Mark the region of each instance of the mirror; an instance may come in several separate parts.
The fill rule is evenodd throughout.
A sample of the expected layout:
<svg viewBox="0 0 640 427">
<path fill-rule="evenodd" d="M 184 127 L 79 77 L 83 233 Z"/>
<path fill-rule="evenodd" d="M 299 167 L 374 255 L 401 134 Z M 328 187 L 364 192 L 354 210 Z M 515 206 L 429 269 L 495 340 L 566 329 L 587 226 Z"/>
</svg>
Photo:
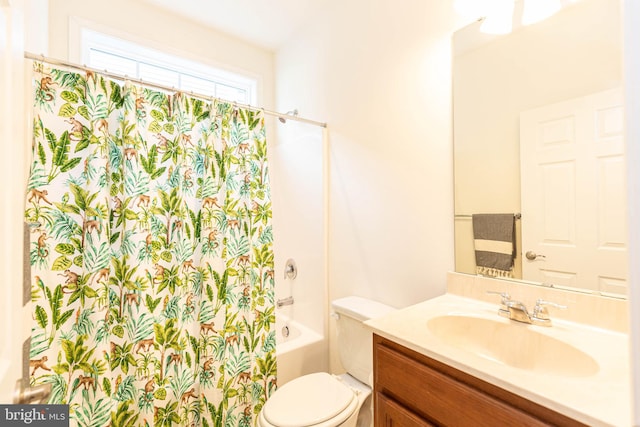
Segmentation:
<svg viewBox="0 0 640 427">
<path fill-rule="evenodd" d="M 481 213 L 523 213 L 515 222 L 516 254 L 512 276 L 516 279 L 601 294 L 623 297 L 626 293 L 626 265 L 615 274 L 623 279 L 595 285 L 582 285 L 580 280 L 564 282 L 560 274 L 547 280 L 527 276 L 530 261 L 522 254 L 532 248 L 522 248 L 523 234 L 541 224 L 541 216 L 528 215 L 524 209 L 544 199 L 528 200 L 529 191 L 521 190 L 522 173 L 535 156 L 523 157 L 521 167 L 521 153 L 530 153 L 521 148 L 521 114 L 622 87 L 622 33 L 621 2 L 617 0 L 579 0 L 563 3 L 564 8 L 551 17 L 530 26 L 520 26 L 507 35 L 491 36 L 479 32 L 480 22 L 476 22 L 456 32 L 453 39 L 453 105 L 455 225 L 455 271 L 463 273 L 476 274 L 474 243 L 471 215 Z M 623 223 L 616 251 L 626 250 L 625 197 L 612 197 L 607 200 L 608 217 Z M 581 257 L 578 262 L 598 266 L 605 260 Z M 578 190 L 585 194 L 601 194 L 603 188 L 592 185 L 588 190 Z M 517 0 L 514 16 L 517 20 L 522 0 Z M 534 261 L 543 266 L 544 259 L 539 257 Z M 620 155 L 620 166 L 624 166 L 624 156 Z M 618 114 L 620 123 L 624 115 Z M 578 206 L 574 211 L 582 212 Z"/>
</svg>

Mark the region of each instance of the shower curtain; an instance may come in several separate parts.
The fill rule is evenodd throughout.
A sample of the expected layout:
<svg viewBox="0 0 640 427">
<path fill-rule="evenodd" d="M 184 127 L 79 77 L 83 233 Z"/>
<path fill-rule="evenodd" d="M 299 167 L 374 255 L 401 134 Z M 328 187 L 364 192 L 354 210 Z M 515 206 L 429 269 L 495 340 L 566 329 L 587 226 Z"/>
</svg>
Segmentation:
<svg viewBox="0 0 640 427">
<path fill-rule="evenodd" d="M 74 73 L 36 62 L 33 157 L 24 214 L 31 229 L 30 252 L 33 318 L 30 358 L 31 384 L 52 383 L 51 403 L 69 403 L 73 426 L 183 425 L 188 426 L 253 426 L 261 408 L 276 386 L 272 234 L 264 116 L 223 101 L 206 102 L 177 92 L 171 95 L 127 82 L 123 83 L 92 73 Z"/>
</svg>

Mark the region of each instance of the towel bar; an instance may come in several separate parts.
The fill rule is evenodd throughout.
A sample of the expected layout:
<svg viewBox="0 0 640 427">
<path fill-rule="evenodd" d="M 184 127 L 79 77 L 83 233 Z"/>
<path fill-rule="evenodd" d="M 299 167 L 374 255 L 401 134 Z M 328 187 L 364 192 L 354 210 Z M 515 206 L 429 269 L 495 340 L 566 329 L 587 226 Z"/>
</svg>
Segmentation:
<svg viewBox="0 0 640 427">
<path fill-rule="evenodd" d="M 454 217 L 457 218 L 472 218 L 472 215 L 468 214 L 455 214 Z M 521 219 L 521 213 L 515 213 L 513 217 L 517 220 Z"/>
</svg>

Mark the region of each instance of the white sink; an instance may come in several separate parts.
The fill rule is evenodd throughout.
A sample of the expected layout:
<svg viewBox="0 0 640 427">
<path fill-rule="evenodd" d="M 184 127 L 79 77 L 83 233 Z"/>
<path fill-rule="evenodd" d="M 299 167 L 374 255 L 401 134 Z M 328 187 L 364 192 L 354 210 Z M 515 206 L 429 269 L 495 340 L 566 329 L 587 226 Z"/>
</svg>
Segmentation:
<svg viewBox="0 0 640 427">
<path fill-rule="evenodd" d="M 594 375 L 599 372 L 599 365 L 590 355 L 571 345 L 537 331 L 529 325 L 512 321 L 505 322 L 500 317 L 495 320 L 467 315 L 449 314 L 430 318 L 427 323 L 428 330 L 446 344 L 496 362 L 536 373 L 569 377 L 586 377 Z"/>
<path fill-rule="evenodd" d="M 490 303 L 453 294 L 445 294 L 366 322 L 373 332 L 433 359 L 588 425 L 598 427 L 631 426 L 629 347 L 628 334 L 555 318 L 551 327 L 524 324 L 498 316 L 498 303 Z M 531 301 L 538 295 L 528 296 Z"/>
</svg>

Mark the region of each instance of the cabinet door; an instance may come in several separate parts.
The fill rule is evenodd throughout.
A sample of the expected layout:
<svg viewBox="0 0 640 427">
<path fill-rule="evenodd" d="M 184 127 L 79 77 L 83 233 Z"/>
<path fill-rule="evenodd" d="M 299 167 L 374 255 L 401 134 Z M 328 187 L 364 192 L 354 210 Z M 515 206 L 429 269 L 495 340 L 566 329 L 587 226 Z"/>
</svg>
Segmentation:
<svg viewBox="0 0 640 427">
<path fill-rule="evenodd" d="M 555 426 L 570 427 L 587 427 L 586 425 L 521 397 L 384 338 L 374 335 L 375 427 L 437 426 L 462 427 L 476 426 L 541 427 Z M 391 420 L 392 424 L 387 424 L 387 420 Z"/>
<path fill-rule="evenodd" d="M 375 423 L 376 427 L 435 427 L 435 425 L 428 422 L 379 392 L 376 396 L 375 411 L 376 409 Z"/>
</svg>

